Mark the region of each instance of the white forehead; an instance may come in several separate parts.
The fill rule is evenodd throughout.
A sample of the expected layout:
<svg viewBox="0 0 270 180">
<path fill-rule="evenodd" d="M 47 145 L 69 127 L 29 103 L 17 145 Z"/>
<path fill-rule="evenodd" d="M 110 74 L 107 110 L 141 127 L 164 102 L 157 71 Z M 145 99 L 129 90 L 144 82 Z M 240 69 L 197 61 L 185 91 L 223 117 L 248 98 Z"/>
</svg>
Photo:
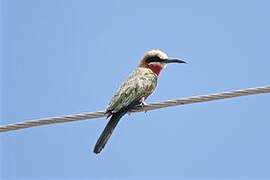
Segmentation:
<svg viewBox="0 0 270 180">
<path fill-rule="evenodd" d="M 161 59 L 168 59 L 168 58 L 167 54 L 160 50 L 156 49 L 148 51 L 145 53 L 145 56 L 152 56 L 150 57 L 154 56 L 157 56 Z"/>
</svg>

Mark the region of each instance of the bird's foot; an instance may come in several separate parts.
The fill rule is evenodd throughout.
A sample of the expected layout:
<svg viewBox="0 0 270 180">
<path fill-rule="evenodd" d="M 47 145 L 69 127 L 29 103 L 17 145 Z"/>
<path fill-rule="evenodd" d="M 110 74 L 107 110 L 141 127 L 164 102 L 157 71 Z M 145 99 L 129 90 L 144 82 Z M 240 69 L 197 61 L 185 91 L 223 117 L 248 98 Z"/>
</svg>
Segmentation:
<svg viewBox="0 0 270 180">
<path fill-rule="evenodd" d="M 141 104 L 140 104 L 142 109 L 144 109 L 144 108 L 147 104 L 143 101 L 142 100 Z M 144 110 L 145 114 L 147 111 L 148 110 Z"/>
</svg>

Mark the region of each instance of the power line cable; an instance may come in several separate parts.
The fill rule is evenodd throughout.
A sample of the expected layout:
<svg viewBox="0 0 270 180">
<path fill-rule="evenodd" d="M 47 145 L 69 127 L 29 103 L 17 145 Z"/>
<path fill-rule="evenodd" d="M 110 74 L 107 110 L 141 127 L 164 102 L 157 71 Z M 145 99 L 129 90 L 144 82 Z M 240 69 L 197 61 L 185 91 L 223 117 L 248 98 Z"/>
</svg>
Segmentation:
<svg viewBox="0 0 270 180">
<path fill-rule="evenodd" d="M 257 87 L 231 91 L 211 94 L 207 95 L 194 96 L 172 100 L 169 100 L 161 102 L 149 104 L 142 107 L 136 107 L 130 111 L 131 113 L 144 111 L 149 111 L 157 109 L 169 107 L 174 106 L 189 104 L 217 100 L 230 98 L 242 96 L 252 95 L 266 93 L 270 93 L 270 86 L 266 86 L 264 87 Z M 39 119 L 30 120 L 22 122 L 11 124 L 4 125 L 0 126 L 0 132 L 12 131 L 15 130 L 45 125 L 60 123 L 70 122 L 91 119 L 98 118 L 106 116 L 104 111 L 99 111 L 95 112 L 88 112 L 76 114 L 51 117 Z"/>
</svg>

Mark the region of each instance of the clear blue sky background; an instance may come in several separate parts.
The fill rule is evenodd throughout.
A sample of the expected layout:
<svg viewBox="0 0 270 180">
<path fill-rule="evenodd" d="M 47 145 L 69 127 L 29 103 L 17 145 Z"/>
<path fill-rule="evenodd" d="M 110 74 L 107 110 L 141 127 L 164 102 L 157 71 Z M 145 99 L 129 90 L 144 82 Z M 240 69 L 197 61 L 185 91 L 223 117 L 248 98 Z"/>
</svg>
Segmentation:
<svg viewBox="0 0 270 180">
<path fill-rule="evenodd" d="M 235 89 L 268 85 L 270 74 L 270 5 L 269 1 L 233 1 L 195 1 L 191 0 L 181 1 L 142 1 L 32 0 L 1 0 L 1 124 L 12 123 L 30 119 L 89 111 L 104 110 L 118 86 L 138 64 L 138 60 L 146 50 L 157 48 L 164 50 L 171 56 L 186 59 L 187 65 L 170 65 L 162 72 L 156 92 L 148 99 L 147 103 L 164 100 Z M 0 134 L 1 142 L 1 179 L 81 179 L 116 178 L 151 179 L 188 178 L 193 179 L 212 178 L 216 179 L 229 178 L 235 179 L 244 178 L 256 179 L 263 178 L 270 179 L 270 124 L 269 107 L 270 95 L 259 95 L 170 108 L 144 113 L 139 113 L 124 117 L 104 151 L 99 155 L 92 153 L 93 147 L 107 120 L 102 119 L 33 128 Z"/>
</svg>

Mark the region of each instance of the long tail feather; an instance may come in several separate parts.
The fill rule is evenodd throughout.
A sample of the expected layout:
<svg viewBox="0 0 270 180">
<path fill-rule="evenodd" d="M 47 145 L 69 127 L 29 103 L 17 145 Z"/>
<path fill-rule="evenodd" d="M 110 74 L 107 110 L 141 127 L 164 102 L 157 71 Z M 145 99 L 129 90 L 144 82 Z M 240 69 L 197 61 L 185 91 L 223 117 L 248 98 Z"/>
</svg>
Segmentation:
<svg viewBox="0 0 270 180">
<path fill-rule="evenodd" d="M 100 153 L 105 146 L 113 132 L 113 131 L 121 118 L 131 109 L 135 106 L 139 104 L 141 102 L 137 101 L 134 101 L 129 105 L 123 108 L 117 112 L 113 114 L 112 115 L 109 121 L 106 126 L 95 145 L 94 149 L 94 153 L 98 154 L 99 153 Z"/>
</svg>

